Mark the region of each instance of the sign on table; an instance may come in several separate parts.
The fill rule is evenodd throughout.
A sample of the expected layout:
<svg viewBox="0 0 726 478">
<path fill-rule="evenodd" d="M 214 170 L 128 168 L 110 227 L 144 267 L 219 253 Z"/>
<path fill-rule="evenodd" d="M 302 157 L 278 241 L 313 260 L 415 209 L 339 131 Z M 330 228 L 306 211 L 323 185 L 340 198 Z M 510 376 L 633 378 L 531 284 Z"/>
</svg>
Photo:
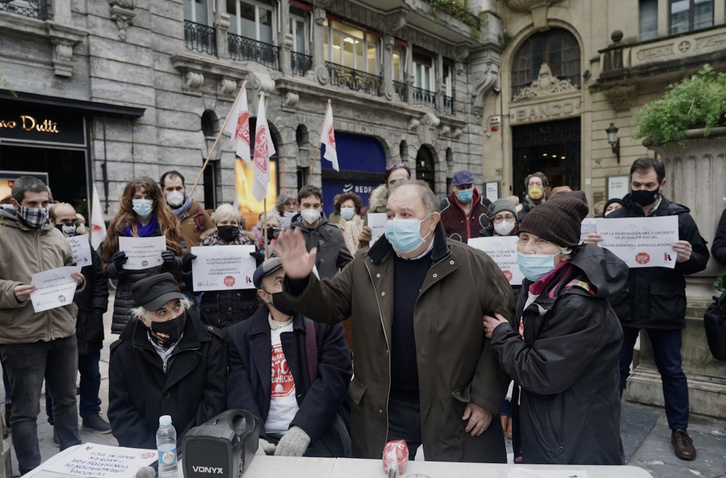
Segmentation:
<svg viewBox="0 0 726 478">
<path fill-rule="evenodd" d="M 33 274 L 31 282 L 36 288 L 30 295 L 31 302 L 36 313 L 71 304 L 78 284 L 76 280 L 70 276 L 74 273 L 80 272 L 81 266 L 65 266 L 58 268 L 49 270 Z"/>
<path fill-rule="evenodd" d="M 255 259 L 249 254 L 255 251 L 255 245 L 220 245 L 218 246 L 202 246 L 192 247 L 191 252 L 198 257 L 192 261 L 192 273 L 195 292 L 206 291 L 248 289 L 254 288 L 252 277 L 256 268 Z"/>
<path fill-rule="evenodd" d="M 368 225 L 371 229 L 372 238 L 369 244 L 371 246 L 375 243 L 378 238 L 385 234 L 385 229 L 387 220 L 386 213 L 369 213 L 367 215 Z"/>
<path fill-rule="evenodd" d="M 82 445 L 78 445 L 67 450 L 62 458 L 50 461 L 42 466 L 43 471 L 78 476 L 106 478 L 133 478 L 141 467 L 153 464 L 158 458 L 156 450 L 131 448 L 87 443 Z"/>
<path fill-rule="evenodd" d="M 73 256 L 79 266 L 84 267 L 92 264 L 91 250 L 88 235 L 79 235 L 66 238 L 71 246 Z"/>
<path fill-rule="evenodd" d="M 119 237 L 119 250 L 126 253 L 128 260 L 124 265 L 124 269 L 131 270 L 139 270 L 156 267 L 162 264 L 161 252 L 166 251 L 166 240 L 165 236 L 158 236 L 156 237 Z"/>
<path fill-rule="evenodd" d="M 472 247 L 481 250 L 487 254 L 496 262 L 511 285 L 521 285 L 524 277 L 519 268 L 517 261 L 517 236 L 495 236 L 493 237 L 487 237 L 473 238 L 469 239 L 468 244 Z"/>
<path fill-rule="evenodd" d="M 596 219 L 596 225 L 597 233 L 601 234 L 604 240 L 598 244 L 602 247 L 607 248 L 625 262 L 630 268 L 653 267 L 675 268 L 676 252 L 672 249 L 672 244 L 678 241 L 678 216 L 664 216 L 662 217 L 644 217 L 603 219 Z"/>
</svg>

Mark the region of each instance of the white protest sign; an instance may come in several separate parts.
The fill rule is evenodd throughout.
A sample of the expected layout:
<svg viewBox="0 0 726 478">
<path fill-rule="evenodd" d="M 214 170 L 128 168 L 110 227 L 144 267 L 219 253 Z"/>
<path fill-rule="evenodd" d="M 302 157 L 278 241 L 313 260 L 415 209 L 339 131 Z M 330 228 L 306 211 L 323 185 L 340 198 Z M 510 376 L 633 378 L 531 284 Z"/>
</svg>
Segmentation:
<svg viewBox="0 0 726 478">
<path fill-rule="evenodd" d="M 385 229 L 387 220 L 386 213 L 370 213 L 366 215 L 368 220 L 368 225 L 371 229 L 372 238 L 369 244 L 371 246 L 375 243 L 378 238 L 385 234 Z"/>
<path fill-rule="evenodd" d="M 665 216 L 660 217 L 606 218 L 596 219 L 597 232 L 602 235 L 604 240 L 598 245 L 607 248 L 625 262 L 630 268 L 653 267 L 675 268 L 676 254 L 671 245 L 678 240 L 678 216 Z"/>
<path fill-rule="evenodd" d="M 495 236 L 493 237 L 482 237 L 469 239 L 468 245 L 484 252 L 488 255 L 496 262 L 511 285 L 521 285 L 524 277 L 519 268 L 517 261 L 517 248 L 518 236 Z"/>
<path fill-rule="evenodd" d="M 119 250 L 125 252 L 128 259 L 123 268 L 129 270 L 139 270 L 156 267 L 164 263 L 160 253 L 166 250 L 166 240 L 165 236 L 158 236 L 154 237 L 119 237 Z"/>
<path fill-rule="evenodd" d="M 72 447 L 62 452 L 58 458 L 49 460 L 40 467 L 43 472 L 61 473 L 67 475 L 101 478 L 133 478 L 141 467 L 153 464 L 158 459 L 157 450 L 141 449 L 87 443 Z"/>
<path fill-rule="evenodd" d="M 30 295 L 31 302 L 36 313 L 71 304 L 73 300 L 78 284 L 76 280 L 71 277 L 72 273 L 80 272 L 81 266 L 65 266 L 33 274 L 31 282 L 36 288 Z"/>
<path fill-rule="evenodd" d="M 595 218 L 586 218 L 582 220 L 581 227 L 581 233 L 580 237 L 579 244 L 582 244 L 586 235 L 590 233 L 597 233 L 597 228 Z"/>
<path fill-rule="evenodd" d="M 249 289 L 254 288 L 252 277 L 256 268 L 256 260 L 249 254 L 255 251 L 255 245 L 218 245 L 216 246 L 197 246 L 191 248 L 191 253 L 198 257 L 192 261 L 193 288 L 195 292 L 207 291 Z"/>
<path fill-rule="evenodd" d="M 73 256 L 79 266 L 84 267 L 92 264 L 92 260 L 90 243 L 87 235 L 79 235 L 66 238 L 71 246 Z"/>
</svg>

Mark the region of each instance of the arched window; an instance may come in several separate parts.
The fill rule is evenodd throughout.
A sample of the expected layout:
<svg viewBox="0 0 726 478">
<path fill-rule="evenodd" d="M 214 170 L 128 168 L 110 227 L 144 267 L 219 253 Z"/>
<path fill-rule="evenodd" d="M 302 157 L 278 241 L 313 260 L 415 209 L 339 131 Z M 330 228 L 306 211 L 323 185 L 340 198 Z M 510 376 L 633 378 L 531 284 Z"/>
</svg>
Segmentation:
<svg viewBox="0 0 726 478">
<path fill-rule="evenodd" d="M 580 87 L 580 47 L 574 35 L 568 31 L 560 28 L 555 28 L 548 31 L 534 34 L 526 40 L 517 52 L 512 63 L 512 97 L 517 96 L 524 87 L 531 86 L 532 82 L 537 79 L 541 65 L 545 62 L 550 68 L 553 76 L 562 80 L 569 79 L 574 86 Z"/>
</svg>

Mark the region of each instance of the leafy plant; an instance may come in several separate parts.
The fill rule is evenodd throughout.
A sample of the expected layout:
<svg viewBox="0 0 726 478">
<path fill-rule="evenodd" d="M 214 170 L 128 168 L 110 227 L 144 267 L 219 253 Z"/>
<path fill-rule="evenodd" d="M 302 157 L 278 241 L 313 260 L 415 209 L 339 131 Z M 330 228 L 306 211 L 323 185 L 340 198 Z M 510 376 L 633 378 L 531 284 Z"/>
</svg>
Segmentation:
<svg viewBox="0 0 726 478">
<path fill-rule="evenodd" d="M 714 288 L 720 292 L 723 292 L 726 287 L 726 275 L 722 275 L 717 278 L 717 279 L 714 284 Z"/>
<path fill-rule="evenodd" d="M 647 138 L 653 144 L 663 146 L 674 143 L 684 148 L 687 129 L 705 128 L 704 136 L 708 136 L 712 127 L 726 126 L 726 74 L 715 72 L 707 63 L 698 73 L 675 84 L 670 85 L 662 98 L 648 103 L 637 114 L 635 121 L 638 129 L 633 137 L 638 138 Z"/>
<path fill-rule="evenodd" d="M 6 79 L 2 73 L 1 71 L 0 73 L 0 90 L 4 90 L 7 91 L 14 96 L 18 96 L 12 88 L 10 82 Z"/>
<path fill-rule="evenodd" d="M 477 31 L 481 28 L 481 20 L 476 16 L 469 12 L 461 3 L 454 0 L 429 0 L 428 2 L 434 11 L 439 10 L 447 13 L 457 19 L 471 28 L 472 32 Z"/>
</svg>

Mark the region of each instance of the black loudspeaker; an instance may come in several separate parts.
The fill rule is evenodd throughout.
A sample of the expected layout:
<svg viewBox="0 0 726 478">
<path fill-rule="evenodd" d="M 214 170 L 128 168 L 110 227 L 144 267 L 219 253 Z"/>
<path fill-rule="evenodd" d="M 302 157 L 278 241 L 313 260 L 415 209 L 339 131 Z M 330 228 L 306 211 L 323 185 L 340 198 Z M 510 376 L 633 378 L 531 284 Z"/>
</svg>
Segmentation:
<svg viewBox="0 0 726 478">
<path fill-rule="evenodd" d="M 185 478 L 237 478 L 242 476 L 249 466 L 258 448 L 259 438 L 259 424 L 257 419 L 249 412 L 245 410 L 227 410 L 199 426 L 190 429 L 184 437 L 182 452 L 182 458 Z"/>
</svg>

